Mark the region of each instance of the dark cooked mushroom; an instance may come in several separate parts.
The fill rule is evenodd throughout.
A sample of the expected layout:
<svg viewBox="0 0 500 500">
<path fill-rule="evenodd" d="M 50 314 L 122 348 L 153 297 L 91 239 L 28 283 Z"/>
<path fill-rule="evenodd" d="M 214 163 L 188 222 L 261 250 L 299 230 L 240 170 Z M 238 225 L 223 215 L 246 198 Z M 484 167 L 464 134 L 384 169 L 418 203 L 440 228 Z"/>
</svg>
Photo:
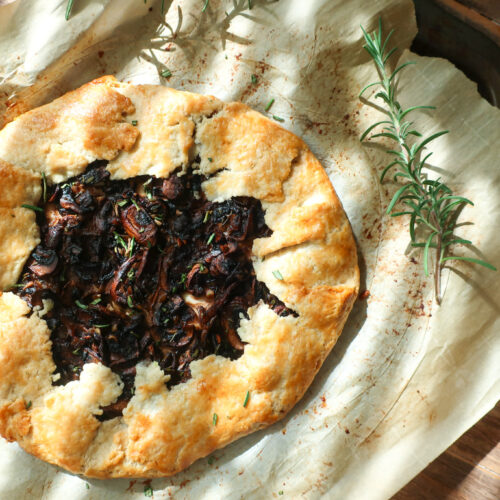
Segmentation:
<svg viewBox="0 0 500 500">
<path fill-rule="evenodd" d="M 139 208 L 135 205 L 131 205 L 121 210 L 121 221 L 125 230 L 129 236 L 135 238 L 138 243 L 143 244 L 149 243 L 151 245 L 155 245 L 155 238 L 157 230 L 157 227 L 150 215 L 143 209 Z"/>
<path fill-rule="evenodd" d="M 138 256 L 133 256 L 121 264 L 121 265 L 116 271 L 113 278 L 108 286 L 108 291 L 113 301 L 124 306 L 127 306 L 128 297 L 131 296 L 131 287 L 130 282 L 133 276 L 134 275 L 127 276 L 128 272 L 132 269 L 133 264 L 138 261 Z"/>
<path fill-rule="evenodd" d="M 62 190 L 63 194 L 60 198 L 59 202 L 62 208 L 67 210 L 76 212 L 78 214 L 89 213 L 92 209 L 94 200 L 91 194 L 78 183 L 74 186 L 75 192 L 70 185 L 63 185 Z"/>
<path fill-rule="evenodd" d="M 180 196 L 184 191 L 184 186 L 179 176 L 175 175 L 171 175 L 168 179 L 164 179 L 162 185 L 162 194 L 169 200 L 174 200 Z"/>
<path fill-rule="evenodd" d="M 48 249 L 38 246 L 32 254 L 33 262 L 29 265 L 29 269 L 35 274 L 40 277 L 50 274 L 56 269 L 58 262 L 58 258 L 56 253 L 54 250 Z"/>
</svg>

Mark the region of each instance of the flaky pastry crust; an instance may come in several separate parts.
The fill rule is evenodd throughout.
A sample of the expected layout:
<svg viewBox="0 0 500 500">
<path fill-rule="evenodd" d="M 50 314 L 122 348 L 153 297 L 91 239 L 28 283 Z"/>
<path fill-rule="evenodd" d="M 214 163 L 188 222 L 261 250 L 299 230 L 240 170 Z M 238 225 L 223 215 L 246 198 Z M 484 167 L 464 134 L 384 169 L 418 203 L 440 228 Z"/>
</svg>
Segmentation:
<svg viewBox="0 0 500 500">
<path fill-rule="evenodd" d="M 137 364 L 135 393 L 121 416 L 101 423 L 96 417 L 121 394 L 123 383 L 107 366 L 86 364 L 79 379 L 62 386 L 52 386 L 55 365 L 52 359 L 50 333 L 41 310 L 32 311 L 22 299 L 10 292 L 0 292 L 0 434 L 10 441 L 17 441 L 27 452 L 73 472 L 93 477 L 152 477 L 173 475 L 220 447 L 282 418 L 301 398 L 339 336 L 358 291 L 359 279 L 355 242 L 345 213 L 323 168 L 302 140 L 242 103 L 223 103 L 213 97 L 186 93 L 159 86 L 123 84 L 108 76 L 90 83 L 46 105 L 23 114 L 0 131 L 0 289 L 6 289 L 16 281 L 27 258 L 40 239 L 33 211 L 21 205 L 36 205 L 41 195 L 40 177 L 43 173 L 49 183 L 57 183 L 82 172 L 91 161 L 104 158 L 114 179 L 143 175 L 166 177 L 179 166 L 185 171 L 195 155 L 200 157 L 199 173 L 211 175 L 202 185 L 208 200 L 221 201 L 234 196 L 251 196 L 261 200 L 267 225 L 274 231 L 270 237 L 255 240 L 252 251 L 257 279 L 299 316 L 278 316 L 263 302 L 252 307 L 237 331 L 247 347 L 237 361 L 214 355 L 191 363 L 192 379 L 167 390 L 164 375 L 157 362 Z M 282 280 L 272 273 L 279 268 Z M 251 394 L 244 406 L 247 391 Z"/>
</svg>

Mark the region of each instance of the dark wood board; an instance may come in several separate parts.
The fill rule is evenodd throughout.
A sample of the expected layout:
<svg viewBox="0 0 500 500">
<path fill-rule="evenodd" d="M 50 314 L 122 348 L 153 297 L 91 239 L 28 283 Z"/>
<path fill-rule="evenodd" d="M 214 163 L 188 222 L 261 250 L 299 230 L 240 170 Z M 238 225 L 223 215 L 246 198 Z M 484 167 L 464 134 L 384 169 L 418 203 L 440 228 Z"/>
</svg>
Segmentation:
<svg viewBox="0 0 500 500">
<path fill-rule="evenodd" d="M 422 55 L 442 57 L 451 61 L 471 79 L 478 83 L 478 91 L 493 105 L 500 107 L 500 0 L 432 0 L 414 0 L 418 27 L 419 31 L 412 45 L 412 50 Z M 482 10 L 477 10 L 480 5 Z"/>
<path fill-rule="evenodd" d="M 500 403 L 497 406 L 416 477 L 392 498 L 395 500 L 437 500 L 441 499 L 458 500 L 500 500 Z"/>
<path fill-rule="evenodd" d="M 443 57 L 448 59 L 478 84 L 478 90 L 493 105 L 500 107 L 500 0 L 414 0 L 419 31 L 411 49 L 422 55 Z M 500 403 L 497 406 L 393 497 L 393 500 L 500 500 Z"/>
</svg>

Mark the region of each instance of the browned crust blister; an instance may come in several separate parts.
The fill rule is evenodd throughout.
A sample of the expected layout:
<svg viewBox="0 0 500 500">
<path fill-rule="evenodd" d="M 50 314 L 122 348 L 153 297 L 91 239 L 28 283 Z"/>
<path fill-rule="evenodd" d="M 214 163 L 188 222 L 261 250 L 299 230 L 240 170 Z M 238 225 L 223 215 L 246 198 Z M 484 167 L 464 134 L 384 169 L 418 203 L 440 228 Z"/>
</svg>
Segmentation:
<svg viewBox="0 0 500 500">
<path fill-rule="evenodd" d="M 122 390 L 122 380 L 108 368 L 97 364 L 86 364 L 79 379 L 62 386 L 52 386 L 55 367 L 51 353 L 50 332 L 43 318 L 44 309 L 32 313 L 21 299 L 8 291 L 0 295 L 0 433 L 32 454 L 71 471 L 95 477 L 170 476 L 227 443 L 281 419 L 302 396 L 338 338 L 358 291 L 359 277 L 355 244 L 347 218 L 324 170 L 302 140 L 241 103 L 223 103 L 217 99 L 156 86 L 122 84 L 110 76 L 88 84 L 48 104 L 18 117 L 0 132 L 0 288 L 5 289 L 16 281 L 27 257 L 40 240 L 34 213 L 20 205 L 37 203 L 40 197 L 40 177 L 43 172 L 49 183 L 60 182 L 83 171 L 89 162 L 105 158 L 114 179 L 146 174 L 165 177 L 179 167 L 185 170 L 196 155 L 200 158 L 199 172 L 211 176 L 202 186 L 208 198 L 217 201 L 243 195 L 260 199 L 266 212 L 265 219 L 273 235 L 254 241 L 253 256 L 257 278 L 299 316 L 279 317 L 263 303 L 253 306 L 237 331 L 247 344 L 243 355 L 235 361 L 213 355 L 191 363 L 192 379 L 168 390 L 165 385 L 166 376 L 155 362 L 138 364 L 134 394 L 122 416 L 100 423 L 100 408 L 114 402 Z M 247 405 L 243 405 L 248 390 L 250 395 Z M 214 426 L 213 413 L 219 416 Z"/>
</svg>

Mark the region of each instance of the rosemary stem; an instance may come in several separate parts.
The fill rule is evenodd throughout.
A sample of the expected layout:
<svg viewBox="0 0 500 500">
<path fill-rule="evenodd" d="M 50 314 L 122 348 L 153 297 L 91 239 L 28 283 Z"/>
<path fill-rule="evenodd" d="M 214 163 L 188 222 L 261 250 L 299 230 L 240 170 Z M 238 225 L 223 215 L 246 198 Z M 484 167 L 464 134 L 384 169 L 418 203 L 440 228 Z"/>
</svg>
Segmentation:
<svg viewBox="0 0 500 500">
<path fill-rule="evenodd" d="M 396 106 L 400 108 L 398 103 L 395 101 L 387 107 L 397 135 L 399 148 L 405 159 L 405 162 L 408 167 L 408 171 L 418 186 L 424 200 L 432 207 L 430 210 L 430 224 L 424 220 L 423 221 L 430 229 L 436 232 L 435 266 L 434 269 L 434 284 L 436 300 L 439 306 L 441 302 L 441 253 L 443 237 L 443 228 L 438 214 L 435 207 L 432 204 L 432 200 L 419 175 L 413 170 L 411 159 L 405 147 L 405 139 L 402 134 L 401 129 L 401 120 Z M 383 87 L 387 95 L 391 95 L 391 83 L 386 71 L 385 64 L 381 61 L 377 64 L 381 78 Z"/>
<path fill-rule="evenodd" d="M 438 234 L 437 238 L 436 259 L 435 264 L 434 277 L 435 295 L 437 304 L 440 305 L 441 303 L 441 255 L 442 235 Z"/>
</svg>

